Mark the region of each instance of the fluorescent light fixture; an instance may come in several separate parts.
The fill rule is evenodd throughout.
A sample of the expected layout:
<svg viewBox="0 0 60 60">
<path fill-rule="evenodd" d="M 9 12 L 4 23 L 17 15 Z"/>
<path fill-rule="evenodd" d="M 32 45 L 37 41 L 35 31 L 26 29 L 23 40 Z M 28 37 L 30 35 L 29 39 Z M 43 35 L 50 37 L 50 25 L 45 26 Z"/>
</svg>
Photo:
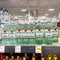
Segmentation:
<svg viewBox="0 0 60 60">
<path fill-rule="evenodd" d="M 24 9 L 21 9 L 22 12 L 26 12 L 28 10 Z"/>
<path fill-rule="evenodd" d="M 50 14 L 45 14 L 45 16 L 48 16 Z"/>
<path fill-rule="evenodd" d="M 54 9 L 49 9 L 49 11 L 54 11 Z"/>
</svg>

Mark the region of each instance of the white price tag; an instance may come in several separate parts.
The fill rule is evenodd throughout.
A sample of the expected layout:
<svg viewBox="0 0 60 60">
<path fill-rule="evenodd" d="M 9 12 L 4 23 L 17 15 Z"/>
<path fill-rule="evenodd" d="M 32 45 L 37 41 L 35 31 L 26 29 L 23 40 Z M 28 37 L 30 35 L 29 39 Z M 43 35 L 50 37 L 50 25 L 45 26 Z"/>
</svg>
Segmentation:
<svg viewBox="0 0 60 60">
<path fill-rule="evenodd" d="M 42 47 L 40 46 L 36 46 L 35 48 L 35 52 L 38 53 L 42 53 Z"/>
<path fill-rule="evenodd" d="M 15 53 L 21 53 L 21 46 L 15 46 Z"/>
<path fill-rule="evenodd" d="M 5 46 L 0 46 L 0 52 L 3 53 L 5 52 Z"/>
</svg>

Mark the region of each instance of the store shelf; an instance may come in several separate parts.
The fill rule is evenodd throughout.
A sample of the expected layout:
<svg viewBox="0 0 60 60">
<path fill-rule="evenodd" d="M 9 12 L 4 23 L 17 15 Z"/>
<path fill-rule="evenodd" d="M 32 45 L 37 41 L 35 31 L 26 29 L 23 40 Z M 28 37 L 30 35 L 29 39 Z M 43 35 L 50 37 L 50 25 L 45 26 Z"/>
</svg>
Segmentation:
<svg viewBox="0 0 60 60">
<path fill-rule="evenodd" d="M 58 53 L 59 55 L 60 51 L 60 46 L 0 46 L 0 53 Z"/>
</svg>

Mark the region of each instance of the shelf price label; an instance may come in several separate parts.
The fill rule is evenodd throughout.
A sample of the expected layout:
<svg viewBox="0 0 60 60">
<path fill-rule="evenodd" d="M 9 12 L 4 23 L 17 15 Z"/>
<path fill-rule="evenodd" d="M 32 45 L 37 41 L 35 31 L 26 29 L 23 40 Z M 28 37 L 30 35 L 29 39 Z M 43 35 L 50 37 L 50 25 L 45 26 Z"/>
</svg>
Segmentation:
<svg viewBox="0 0 60 60">
<path fill-rule="evenodd" d="M 5 53 L 15 53 L 15 46 L 5 46 Z"/>
<path fill-rule="evenodd" d="M 21 46 L 21 53 L 35 53 L 35 46 Z"/>
<path fill-rule="evenodd" d="M 40 46 L 35 46 L 35 53 L 42 53 L 42 47 Z"/>
<path fill-rule="evenodd" d="M 21 53 L 21 46 L 15 46 L 15 53 Z"/>
<path fill-rule="evenodd" d="M 4 53 L 5 51 L 5 46 L 0 46 L 0 53 Z"/>
</svg>

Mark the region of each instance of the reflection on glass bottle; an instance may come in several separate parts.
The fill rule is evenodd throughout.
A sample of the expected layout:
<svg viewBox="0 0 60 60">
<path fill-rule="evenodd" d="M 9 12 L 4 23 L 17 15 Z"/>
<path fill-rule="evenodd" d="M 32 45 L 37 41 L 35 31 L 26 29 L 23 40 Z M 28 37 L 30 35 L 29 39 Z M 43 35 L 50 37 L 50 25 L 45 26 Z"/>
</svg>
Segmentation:
<svg viewBox="0 0 60 60">
<path fill-rule="evenodd" d="M 23 58 L 23 60 L 29 60 L 29 58 L 26 53 Z"/>
<path fill-rule="evenodd" d="M 21 60 L 21 57 L 19 56 L 17 56 L 17 60 Z"/>
<path fill-rule="evenodd" d="M 57 60 L 57 56 L 58 55 L 54 54 L 54 59 L 52 60 Z"/>
<path fill-rule="evenodd" d="M 33 54 L 32 59 L 33 60 L 35 60 L 35 54 Z"/>
<path fill-rule="evenodd" d="M 48 60 L 52 60 L 51 54 L 48 54 Z"/>
<path fill-rule="evenodd" d="M 14 56 L 11 56 L 11 60 L 14 60 Z"/>
<path fill-rule="evenodd" d="M 10 57 L 6 56 L 6 60 L 9 60 L 9 58 Z"/>
<path fill-rule="evenodd" d="M 46 60 L 44 58 L 44 54 L 41 54 L 41 60 Z"/>
</svg>

